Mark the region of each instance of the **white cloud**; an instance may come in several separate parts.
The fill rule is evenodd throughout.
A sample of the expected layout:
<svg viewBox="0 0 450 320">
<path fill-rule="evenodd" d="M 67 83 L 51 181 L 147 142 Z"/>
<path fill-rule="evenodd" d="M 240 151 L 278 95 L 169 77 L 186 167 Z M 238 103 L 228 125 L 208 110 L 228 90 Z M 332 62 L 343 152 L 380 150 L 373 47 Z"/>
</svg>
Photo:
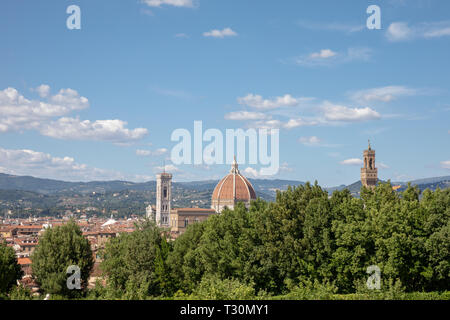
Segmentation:
<svg viewBox="0 0 450 320">
<path fill-rule="evenodd" d="M 299 138 L 299 142 L 305 145 L 310 146 L 316 146 L 318 145 L 323 141 L 316 136 L 311 136 L 309 137 L 301 137 Z"/>
<path fill-rule="evenodd" d="M 318 121 L 314 120 L 307 120 L 300 118 L 293 118 L 291 119 L 290 119 L 285 123 L 283 125 L 284 128 L 288 129 L 292 129 L 297 127 L 308 126 L 313 126 L 318 124 Z"/>
<path fill-rule="evenodd" d="M 238 103 L 242 105 L 246 105 L 258 109 L 273 109 L 283 107 L 291 106 L 295 106 L 299 104 L 301 100 L 293 97 L 289 94 L 271 99 L 263 99 L 261 95 L 249 94 L 247 96 L 238 98 Z"/>
<path fill-rule="evenodd" d="M 255 121 L 248 124 L 248 127 L 252 128 L 261 129 L 292 129 L 297 127 L 306 126 L 313 126 L 318 124 L 318 122 L 314 120 L 305 120 L 301 118 L 292 118 L 287 121 L 283 121 L 276 119 L 265 120 Z"/>
<path fill-rule="evenodd" d="M 232 112 L 225 115 L 225 119 L 228 120 L 258 120 L 267 119 L 269 116 L 263 113 L 259 112 L 258 112 L 238 111 L 236 112 Z"/>
<path fill-rule="evenodd" d="M 33 90 L 37 92 L 38 92 L 39 96 L 43 98 L 48 97 L 48 96 L 50 92 L 50 86 L 45 84 L 43 84 L 41 85 L 35 89 Z"/>
<path fill-rule="evenodd" d="M 89 107 L 88 99 L 84 97 L 80 97 L 77 91 L 69 88 L 67 89 L 61 89 L 56 95 L 49 97 L 49 101 L 57 105 L 67 106 L 70 111 L 75 110 L 81 110 L 85 109 Z"/>
<path fill-rule="evenodd" d="M 350 159 L 344 160 L 340 162 L 341 165 L 345 165 L 358 166 L 363 164 L 363 160 L 356 158 L 352 158 Z"/>
<path fill-rule="evenodd" d="M 328 125 L 336 125 L 336 122 L 356 122 L 381 119 L 381 115 L 373 109 L 368 107 L 351 107 L 335 104 L 328 101 L 312 104 L 303 103 L 314 99 L 312 98 L 295 98 L 288 94 L 278 97 L 266 99 L 259 95 L 249 94 L 248 95 L 237 99 L 238 103 L 256 109 L 261 112 L 238 111 L 226 114 L 224 119 L 231 120 L 235 120 L 248 121 L 247 127 L 258 129 L 290 129 L 307 126 Z M 360 99 L 361 97 L 372 98 L 362 94 L 354 95 Z M 299 110 L 300 106 L 305 116 L 299 117 Z M 339 145 L 325 145 L 329 147 L 336 147 Z M 314 113 L 309 115 L 307 112 Z"/>
<path fill-rule="evenodd" d="M 4 149 L 0 147 L 0 167 L 4 173 L 16 175 L 28 175 L 38 177 L 63 180 L 68 181 L 82 181 L 105 180 L 118 180 L 141 181 L 147 181 L 153 178 L 149 176 L 135 175 L 127 175 L 119 172 L 91 167 L 85 164 L 77 163 L 73 157 L 63 156 L 65 157 L 55 157 L 49 154 L 41 152 L 25 149 L 20 150 Z"/>
<path fill-rule="evenodd" d="M 390 24 L 387 30 L 386 34 L 387 38 L 391 41 L 404 41 L 412 38 L 414 34 L 413 30 L 409 27 L 407 23 L 401 22 L 395 22 Z"/>
<path fill-rule="evenodd" d="M 279 169 L 280 174 L 282 172 L 293 172 L 294 170 L 295 169 L 291 168 L 287 162 L 283 162 L 285 163 L 282 163 Z"/>
<path fill-rule="evenodd" d="M 325 101 L 322 106 L 326 120 L 333 121 L 356 122 L 361 121 L 376 120 L 381 118 L 380 114 L 374 110 L 368 107 L 364 108 L 352 108 L 344 106 L 333 104 L 327 101 Z"/>
<path fill-rule="evenodd" d="M 142 150 L 140 149 L 136 150 L 136 155 L 141 156 L 160 156 L 166 154 L 168 151 L 168 149 L 164 148 L 159 148 L 154 151 L 146 150 Z"/>
<path fill-rule="evenodd" d="M 2 116 L 0 119 L 0 132 L 15 131 L 25 129 L 36 129 L 44 122 L 52 118 L 65 115 L 73 111 L 85 109 L 89 107 L 89 102 L 87 98 L 80 96 L 74 89 L 61 89 L 55 96 L 49 96 L 47 102 L 27 99 L 14 88 L 10 87 L 0 91 L 0 113 Z M 42 94 L 48 94 L 49 88 L 40 86 L 39 89 Z"/>
<path fill-rule="evenodd" d="M 387 87 L 371 88 L 373 89 L 361 90 L 356 92 L 351 95 L 352 99 L 360 103 L 365 103 L 375 101 L 390 102 L 400 97 L 405 96 L 414 96 L 420 94 L 420 90 L 416 89 L 409 88 L 404 86 L 385 86 Z"/>
<path fill-rule="evenodd" d="M 61 89 L 56 95 L 50 95 L 50 87 L 46 85 L 42 85 L 35 89 L 41 96 L 46 97 L 46 101 L 34 100 L 30 100 L 26 98 L 13 88 L 8 88 L 0 91 L 0 132 L 28 130 L 36 130 L 43 135 L 60 139 L 79 140 L 99 140 L 108 141 L 116 143 L 125 143 L 141 139 L 149 132 L 144 128 L 126 129 L 126 122 L 118 119 L 112 120 L 98 120 L 94 121 L 86 120 L 82 121 L 77 118 L 67 117 L 63 117 L 73 112 L 89 108 L 89 102 L 87 98 L 79 95 L 77 91 L 72 89 Z"/>
<path fill-rule="evenodd" d="M 325 59 L 333 57 L 337 55 L 337 53 L 329 49 L 323 49 L 319 52 L 310 54 L 310 58 L 315 59 Z"/>
<path fill-rule="evenodd" d="M 412 40 L 418 38 L 427 39 L 438 38 L 446 36 L 450 36 L 450 21 L 442 21 L 440 22 L 422 23 L 411 26 L 405 22 L 394 22 L 390 24 L 386 32 L 386 36 L 389 41 L 394 42 L 405 41 Z"/>
<path fill-rule="evenodd" d="M 346 49 L 348 51 L 336 52 L 329 49 L 324 49 L 319 52 L 315 52 L 299 56 L 293 59 L 293 63 L 300 66 L 310 67 L 323 66 L 329 66 L 357 61 L 369 61 L 372 55 L 372 51 L 370 48 L 362 47 L 354 47 Z"/>
<path fill-rule="evenodd" d="M 283 127 L 284 125 L 283 121 L 272 119 L 271 120 L 267 120 L 255 121 L 249 123 L 248 126 L 249 128 L 260 129 L 265 129 L 269 130 L 274 129 L 279 129 Z"/>
<path fill-rule="evenodd" d="M 58 139 L 77 140 L 84 140 L 107 141 L 115 143 L 125 143 L 142 139 L 149 132 L 144 128 L 138 128 L 131 130 L 125 127 L 128 123 L 119 119 L 109 120 L 98 120 L 94 121 L 86 120 L 82 120 L 75 118 L 64 117 L 50 123 L 39 131 L 44 135 Z"/>
<path fill-rule="evenodd" d="M 226 28 L 222 30 L 215 29 L 208 32 L 204 32 L 203 35 L 203 36 L 208 37 L 221 38 L 233 36 L 237 36 L 237 33 L 230 28 Z"/>
<path fill-rule="evenodd" d="M 248 167 L 244 169 L 245 176 L 246 175 L 250 175 L 248 176 L 256 177 L 260 176 L 260 175 L 259 171 L 251 167 Z"/>
<path fill-rule="evenodd" d="M 442 168 L 446 169 L 450 169 L 450 160 L 446 161 L 444 161 L 440 162 Z"/>
<path fill-rule="evenodd" d="M 425 32 L 424 35 L 425 38 L 432 38 L 446 36 L 450 36 L 450 27 L 445 27 L 447 28 L 436 29 Z"/>
<path fill-rule="evenodd" d="M 178 7 L 191 7 L 195 6 L 192 0 L 142 0 L 142 2 L 151 7 L 160 7 L 164 5 L 166 5 Z"/>
<path fill-rule="evenodd" d="M 164 171 L 169 173 L 176 172 L 180 172 L 180 169 L 174 165 L 170 164 L 166 164 L 165 166 L 158 166 L 153 169 L 156 172 L 160 172 Z"/>
</svg>

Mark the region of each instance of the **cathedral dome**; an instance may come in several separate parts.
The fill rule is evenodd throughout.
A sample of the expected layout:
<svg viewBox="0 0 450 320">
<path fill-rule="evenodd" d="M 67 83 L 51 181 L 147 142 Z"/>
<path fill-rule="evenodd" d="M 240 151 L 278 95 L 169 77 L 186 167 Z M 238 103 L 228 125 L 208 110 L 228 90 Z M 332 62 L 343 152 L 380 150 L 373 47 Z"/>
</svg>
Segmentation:
<svg viewBox="0 0 450 320">
<path fill-rule="evenodd" d="M 236 160 L 234 160 L 232 167 L 229 174 L 224 177 L 217 185 L 214 190 L 212 197 L 212 208 L 216 210 L 217 212 L 221 212 L 225 206 L 233 210 L 235 204 L 238 202 L 243 202 L 247 205 L 249 205 L 251 200 L 256 199 L 256 192 L 251 184 L 244 176 L 240 174 Z"/>
</svg>

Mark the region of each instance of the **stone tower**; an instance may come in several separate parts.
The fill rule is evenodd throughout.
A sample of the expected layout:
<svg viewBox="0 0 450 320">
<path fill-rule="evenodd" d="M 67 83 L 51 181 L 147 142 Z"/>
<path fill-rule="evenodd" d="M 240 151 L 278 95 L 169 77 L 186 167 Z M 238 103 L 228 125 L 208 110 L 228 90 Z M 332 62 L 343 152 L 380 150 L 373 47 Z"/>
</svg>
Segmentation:
<svg viewBox="0 0 450 320">
<path fill-rule="evenodd" d="M 156 201 L 156 222 L 159 226 L 164 227 L 169 227 L 170 225 L 171 196 L 171 190 L 172 174 L 164 172 L 157 175 Z"/>
<path fill-rule="evenodd" d="M 371 150 L 370 139 L 369 141 L 368 145 L 368 149 L 364 151 L 363 155 L 364 161 L 364 166 L 361 170 L 361 182 L 363 186 L 368 187 L 375 187 L 377 183 L 378 179 L 378 171 L 376 167 L 375 166 L 375 150 Z"/>
</svg>

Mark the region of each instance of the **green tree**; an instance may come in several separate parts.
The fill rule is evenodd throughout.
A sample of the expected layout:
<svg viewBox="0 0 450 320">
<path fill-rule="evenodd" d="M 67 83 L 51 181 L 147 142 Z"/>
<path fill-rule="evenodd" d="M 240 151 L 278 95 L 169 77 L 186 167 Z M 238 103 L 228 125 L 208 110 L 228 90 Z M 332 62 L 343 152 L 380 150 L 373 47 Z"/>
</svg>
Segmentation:
<svg viewBox="0 0 450 320">
<path fill-rule="evenodd" d="M 426 211 L 426 216 L 424 229 L 428 237 L 425 242 L 425 247 L 427 255 L 428 266 L 426 274 L 428 281 L 426 290 L 448 290 L 450 278 L 450 189 L 442 190 L 438 189 L 433 192 L 429 190 L 424 191 L 421 203 L 422 208 Z"/>
<path fill-rule="evenodd" d="M 94 263 L 93 254 L 88 240 L 84 238 L 78 225 L 73 220 L 64 225 L 47 229 L 41 237 L 37 246 L 31 257 L 32 261 L 33 275 L 42 290 L 46 293 L 55 294 L 67 298 L 79 297 L 86 288 L 88 279 Z M 79 266 L 81 273 L 81 281 L 82 291 L 74 289 L 70 290 L 67 286 L 67 279 L 70 275 L 67 274 L 67 268 L 72 265 Z"/>
<path fill-rule="evenodd" d="M 171 245 L 167 242 L 162 230 L 157 227 L 153 222 L 147 221 L 136 226 L 136 230 L 131 233 L 125 233 L 116 238 L 110 240 L 105 247 L 101 268 L 107 278 L 108 285 L 112 292 L 114 298 L 137 299 L 144 299 L 150 296 L 170 296 L 174 291 L 173 281 L 167 266 L 167 257 L 171 249 Z"/>
<path fill-rule="evenodd" d="M 21 279 L 23 274 L 20 267 L 17 262 L 17 260 L 13 248 L 7 246 L 5 242 L 0 242 L 0 294 L 7 294 L 14 285 L 16 285 L 17 280 Z"/>
<path fill-rule="evenodd" d="M 173 250 L 168 254 L 167 264 L 170 269 L 171 276 L 178 288 L 182 288 L 183 292 L 190 293 L 196 287 L 198 282 L 200 282 L 205 271 L 205 265 L 200 261 L 199 248 L 200 240 L 204 232 L 206 221 L 205 222 L 189 225 L 186 231 L 176 239 L 173 246 Z"/>
<path fill-rule="evenodd" d="M 367 277 L 366 272 L 366 268 L 372 264 L 370 260 L 374 257 L 375 251 L 375 246 L 372 237 L 368 212 L 364 207 L 364 202 L 360 199 L 352 198 L 347 190 L 334 192 L 331 199 L 333 206 L 333 211 L 336 217 L 332 222 L 332 230 L 335 241 L 335 247 L 332 253 L 331 266 L 333 276 L 330 280 L 334 281 L 340 292 L 348 293 L 354 291 L 354 282 L 362 278 Z"/>
<path fill-rule="evenodd" d="M 21 285 L 17 285 L 19 286 L 14 286 L 10 293 L 10 299 L 13 300 L 32 300 L 32 294 L 31 290 Z"/>
<path fill-rule="evenodd" d="M 196 300 L 246 300 L 255 299 L 255 289 L 250 285 L 243 283 L 236 279 L 222 279 L 219 277 L 210 275 L 204 277 L 198 286 L 188 298 Z"/>
</svg>

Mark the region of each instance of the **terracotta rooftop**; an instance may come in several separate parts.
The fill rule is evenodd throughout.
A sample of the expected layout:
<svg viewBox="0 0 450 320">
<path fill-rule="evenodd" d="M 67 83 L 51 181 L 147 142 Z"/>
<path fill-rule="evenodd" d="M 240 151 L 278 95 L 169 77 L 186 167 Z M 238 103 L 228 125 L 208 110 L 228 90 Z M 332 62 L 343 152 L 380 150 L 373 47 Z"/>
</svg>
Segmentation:
<svg viewBox="0 0 450 320">
<path fill-rule="evenodd" d="M 18 264 L 21 265 L 30 265 L 32 263 L 31 259 L 27 258 L 19 258 L 18 260 Z"/>
</svg>

